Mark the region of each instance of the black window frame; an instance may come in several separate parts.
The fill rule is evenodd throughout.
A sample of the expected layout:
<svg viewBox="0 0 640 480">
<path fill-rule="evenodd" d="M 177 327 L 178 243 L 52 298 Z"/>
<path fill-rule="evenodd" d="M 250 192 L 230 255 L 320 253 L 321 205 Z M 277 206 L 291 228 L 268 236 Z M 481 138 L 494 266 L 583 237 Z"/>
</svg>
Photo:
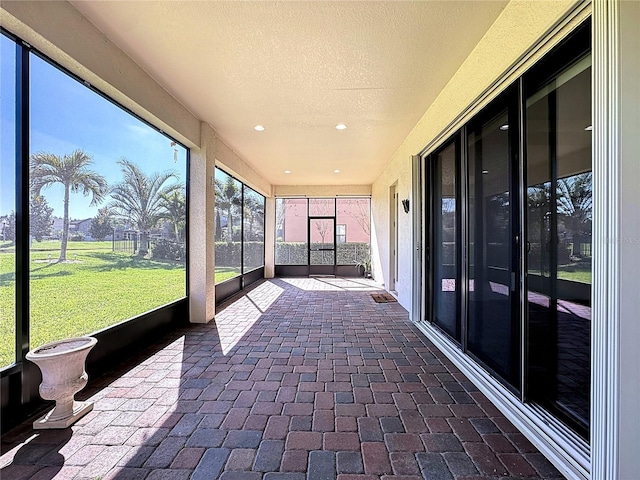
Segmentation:
<svg viewBox="0 0 640 480">
<path fill-rule="evenodd" d="M 215 299 L 217 303 L 224 301 L 233 295 L 241 291 L 259 279 L 264 278 L 265 260 L 265 249 L 263 246 L 262 265 L 253 268 L 245 272 L 244 269 L 244 227 L 245 187 L 263 198 L 263 235 L 263 244 L 265 243 L 264 234 L 266 227 L 266 197 L 220 166 L 216 165 L 214 171 L 215 178 L 215 171 L 220 171 L 232 179 L 240 184 L 240 197 L 241 201 L 240 210 L 240 273 L 233 277 L 215 284 Z"/>
<path fill-rule="evenodd" d="M 36 366 L 25 359 L 30 347 L 30 284 L 29 211 L 30 105 L 30 59 L 32 54 L 118 108 L 186 150 L 185 180 L 185 255 L 184 295 L 164 305 L 159 305 L 151 310 L 122 321 L 91 334 L 99 340 L 87 360 L 86 371 L 93 377 L 105 372 L 124 356 L 132 355 L 161 335 L 188 322 L 189 275 L 190 185 L 190 148 L 126 107 L 5 28 L 0 26 L 0 34 L 15 43 L 16 53 L 15 79 L 16 83 L 16 149 L 14 161 L 16 175 L 15 208 L 16 219 L 15 234 L 15 299 L 16 345 L 14 363 L 0 367 L 0 387 L 3 391 L 1 416 L 2 434 L 48 405 L 38 395 L 40 373 Z"/>
</svg>

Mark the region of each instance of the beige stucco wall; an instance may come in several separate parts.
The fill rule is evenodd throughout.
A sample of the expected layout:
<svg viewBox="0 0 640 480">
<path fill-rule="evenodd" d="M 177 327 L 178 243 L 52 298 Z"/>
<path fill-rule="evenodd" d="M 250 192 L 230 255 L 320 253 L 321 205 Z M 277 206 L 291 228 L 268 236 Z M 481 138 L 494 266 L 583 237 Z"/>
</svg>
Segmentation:
<svg viewBox="0 0 640 480">
<path fill-rule="evenodd" d="M 367 185 L 306 185 L 278 185 L 274 187 L 274 196 L 295 196 L 320 197 L 351 196 L 367 196 L 371 194 L 371 186 Z"/>
<path fill-rule="evenodd" d="M 201 146 L 191 149 L 189 207 L 189 303 L 190 321 L 194 323 L 205 323 L 211 321 L 215 316 L 215 292 L 214 273 L 215 269 L 214 234 L 214 226 L 215 188 L 211 181 L 206 181 L 214 176 L 216 147 L 216 138 L 213 130 L 208 124 L 201 122 Z"/>
<path fill-rule="evenodd" d="M 372 186 L 373 237 L 374 253 L 374 274 L 377 280 L 388 286 L 389 282 L 390 209 L 389 194 L 390 187 L 395 184 L 400 199 L 412 198 L 412 168 L 411 157 L 422 152 L 426 148 L 433 149 L 437 141 L 443 140 L 484 104 L 500 91 L 500 83 L 506 84 L 551 47 L 550 42 L 540 47 L 540 42 L 568 13 L 585 3 L 572 0 L 544 1 L 527 1 L 513 0 L 508 5 L 403 142 Z M 412 252 L 412 217 L 401 210 L 398 214 L 398 276 L 396 286 L 399 302 L 410 311 L 412 294 L 411 281 L 413 256 Z M 523 56 L 536 45 L 540 48 L 523 63 Z M 505 75 L 513 69 L 513 74 Z M 570 31 L 570 25 L 564 29 Z"/>
<path fill-rule="evenodd" d="M 216 165 L 243 182 L 255 190 L 267 197 L 272 196 L 272 187 L 270 183 L 265 180 L 238 154 L 218 137 L 216 149 Z"/>
</svg>

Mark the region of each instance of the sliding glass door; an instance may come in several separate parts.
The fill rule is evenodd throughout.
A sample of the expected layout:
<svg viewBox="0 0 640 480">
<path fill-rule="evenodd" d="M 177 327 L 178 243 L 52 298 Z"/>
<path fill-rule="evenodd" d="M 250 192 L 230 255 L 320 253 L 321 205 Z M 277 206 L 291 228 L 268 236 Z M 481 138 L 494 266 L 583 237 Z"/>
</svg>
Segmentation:
<svg viewBox="0 0 640 480">
<path fill-rule="evenodd" d="M 460 143 L 458 135 L 434 154 L 428 170 L 429 180 L 433 188 L 432 199 L 429 210 L 433 232 L 433 242 L 431 252 L 431 281 L 427 283 L 432 292 L 430 305 L 433 322 L 456 341 L 461 343 L 460 293 L 461 289 L 460 234 L 460 213 L 458 212 L 460 195 L 459 165 L 460 161 Z"/>
<path fill-rule="evenodd" d="M 497 97 L 425 159 L 427 244 L 426 249 L 426 320 L 456 342 L 462 350 L 523 401 L 541 405 L 585 439 L 589 437 L 590 387 L 592 178 L 591 155 L 591 90 L 590 25 L 588 21 Z"/>
<path fill-rule="evenodd" d="M 468 317 L 467 346 L 469 351 L 501 377 L 514 389 L 519 389 L 520 327 L 518 293 L 519 289 L 518 254 L 517 236 L 518 230 L 517 96 L 516 88 L 512 88 L 496 100 L 471 122 L 467 129 L 468 161 L 468 210 L 469 214 L 468 231 L 469 258 L 468 273 Z"/>
<path fill-rule="evenodd" d="M 591 242 L 592 204 L 591 131 L 591 57 L 586 53 L 576 61 L 557 72 L 558 59 L 552 57 L 526 76 L 527 165 L 526 174 L 527 250 L 527 347 L 528 355 L 526 396 L 551 409 L 584 435 L 588 434 L 590 403 Z"/>
</svg>

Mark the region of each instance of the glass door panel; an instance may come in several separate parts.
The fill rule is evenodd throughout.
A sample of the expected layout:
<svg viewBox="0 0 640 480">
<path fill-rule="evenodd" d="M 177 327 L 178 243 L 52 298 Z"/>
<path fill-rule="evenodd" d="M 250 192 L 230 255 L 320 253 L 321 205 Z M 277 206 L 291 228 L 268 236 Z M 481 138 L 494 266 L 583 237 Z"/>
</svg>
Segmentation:
<svg viewBox="0 0 640 480">
<path fill-rule="evenodd" d="M 317 218 L 309 217 L 309 259 L 310 275 L 327 275 L 335 275 L 335 217 L 327 217 Z"/>
<path fill-rule="evenodd" d="M 588 434 L 590 402 L 591 241 L 592 203 L 591 130 L 591 56 L 586 56 L 549 80 L 537 82 L 535 70 L 530 76 L 527 103 L 527 261 L 528 343 L 527 396 L 551 408 L 587 439 Z"/>
<path fill-rule="evenodd" d="M 431 214 L 434 239 L 432 248 L 431 271 L 432 279 L 432 321 L 460 343 L 461 337 L 460 297 L 460 232 L 459 223 L 460 219 L 459 204 L 459 142 L 455 139 L 431 157 L 432 179 L 432 191 Z"/>
<path fill-rule="evenodd" d="M 516 243 L 518 219 L 517 184 L 517 131 L 514 92 L 510 91 L 497 99 L 469 126 L 468 133 L 468 195 L 469 221 L 468 312 L 467 345 L 468 350 L 514 388 L 519 391 L 520 367 L 520 323 L 518 301 L 518 251 Z"/>
</svg>

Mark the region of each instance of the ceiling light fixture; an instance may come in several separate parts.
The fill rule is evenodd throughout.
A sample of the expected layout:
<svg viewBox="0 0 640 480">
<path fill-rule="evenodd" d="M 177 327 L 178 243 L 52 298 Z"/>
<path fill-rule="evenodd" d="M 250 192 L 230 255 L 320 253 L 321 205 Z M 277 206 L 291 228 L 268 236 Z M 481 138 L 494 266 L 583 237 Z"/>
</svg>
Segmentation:
<svg viewBox="0 0 640 480">
<path fill-rule="evenodd" d="M 265 130 L 265 127 L 262 125 L 256 125 L 255 127 L 254 125 L 254 130 L 261 132 Z"/>
<path fill-rule="evenodd" d="M 593 130 L 593 126 L 591 125 L 588 126 L 583 130 L 587 131 L 591 131 Z"/>
<path fill-rule="evenodd" d="M 482 174 L 487 174 L 490 172 L 487 170 L 482 170 Z"/>
<path fill-rule="evenodd" d="M 504 124 L 499 127 L 501 131 L 507 131 L 509 129 L 509 125 L 508 124 Z"/>
<path fill-rule="evenodd" d="M 337 174 L 341 172 L 339 169 L 335 169 L 333 172 Z"/>
<path fill-rule="evenodd" d="M 347 125 L 345 124 L 337 124 L 335 128 L 339 130 L 345 130 L 347 127 Z"/>
<path fill-rule="evenodd" d="M 289 170 L 285 170 L 284 173 L 287 174 L 291 174 L 291 171 Z"/>
</svg>

